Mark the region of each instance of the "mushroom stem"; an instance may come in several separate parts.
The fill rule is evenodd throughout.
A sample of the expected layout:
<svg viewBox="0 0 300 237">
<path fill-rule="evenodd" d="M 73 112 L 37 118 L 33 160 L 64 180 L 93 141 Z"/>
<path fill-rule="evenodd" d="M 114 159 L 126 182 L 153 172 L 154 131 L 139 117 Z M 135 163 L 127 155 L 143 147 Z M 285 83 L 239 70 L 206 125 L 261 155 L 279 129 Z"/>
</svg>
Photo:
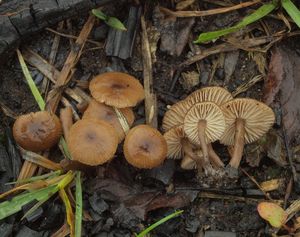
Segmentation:
<svg viewBox="0 0 300 237">
<path fill-rule="evenodd" d="M 240 118 L 237 118 L 235 124 L 236 130 L 235 134 L 235 138 L 234 149 L 232 157 L 229 163 L 230 166 L 237 169 L 239 166 L 240 162 L 242 158 L 243 153 L 244 143 L 245 137 L 244 139 L 245 131 L 245 120 Z"/>
<path fill-rule="evenodd" d="M 205 138 L 206 120 L 200 120 L 198 123 L 198 135 L 200 142 L 200 146 L 203 154 L 204 164 L 204 168 L 208 166 L 210 164 L 208 152 L 208 147 Z"/>
<path fill-rule="evenodd" d="M 62 108 L 60 111 L 60 118 L 62 125 L 64 135 L 65 139 L 67 139 L 69 132 L 70 129 L 73 124 L 72 115 L 72 111 L 71 107 L 67 106 L 69 107 Z"/>
<path fill-rule="evenodd" d="M 183 150 L 185 156 L 187 156 L 192 159 L 198 163 L 199 161 L 200 163 L 203 162 L 199 159 L 199 155 L 198 157 L 194 152 L 191 144 L 188 140 L 187 138 L 183 138 L 181 141 Z"/>
<path fill-rule="evenodd" d="M 215 167 L 218 168 L 224 167 L 224 164 L 220 158 L 215 152 L 213 149 L 212 145 L 211 144 L 210 142 L 208 145 L 207 143 L 208 149 L 208 154 L 210 159 Z"/>
<path fill-rule="evenodd" d="M 182 169 L 189 170 L 194 169 L 196 168 L 196 164 L 193 158 L 188 155 L 185 155 L 182 160 L 180 165 Z"/>
</svg>

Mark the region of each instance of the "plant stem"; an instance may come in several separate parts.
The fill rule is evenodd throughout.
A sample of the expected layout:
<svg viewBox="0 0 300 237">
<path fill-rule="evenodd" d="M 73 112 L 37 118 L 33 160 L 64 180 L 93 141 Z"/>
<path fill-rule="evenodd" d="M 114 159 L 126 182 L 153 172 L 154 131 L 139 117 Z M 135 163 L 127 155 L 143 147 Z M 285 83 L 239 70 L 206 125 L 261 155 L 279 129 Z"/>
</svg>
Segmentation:
<svg viewBox="0 0 300 237">
<path fill-rule="evenodd" d="M 243 153 L 244 143 L 245 137 L 244 139 L 245 131 L 245 120 L 240 118 L 237 118 L 235 124 L 236 131 L 235 134 L 235 138 L 234 149 L 232 157 L 229 163 L 230 166 L 237 169 L 238 168 L 242 158 Z"/>
</svg>

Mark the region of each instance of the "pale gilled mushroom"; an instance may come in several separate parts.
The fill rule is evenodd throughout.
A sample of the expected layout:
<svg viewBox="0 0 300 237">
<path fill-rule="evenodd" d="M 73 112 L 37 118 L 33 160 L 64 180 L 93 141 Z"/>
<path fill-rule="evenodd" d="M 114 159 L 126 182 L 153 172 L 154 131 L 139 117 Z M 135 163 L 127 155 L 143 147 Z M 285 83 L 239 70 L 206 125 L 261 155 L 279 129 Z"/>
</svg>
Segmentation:
<svg viewBox="0 0 300 237">
<path fill-rule="evenodd" d="M 50 113 L 46 111 L 37 112 L 19 116 L 16 120 L 13 126 L 13 135 L 17 143 L 23 148 L 34 152 L 43 151 L 50 148 L 56 144 L 59 140 L 62 134 L 62 127 L 59 118 L 54 114 Z"/>
<path fill-rule="evenodd" d="M 243 98 L 239 98 L 228 102 L 222 105 L 221 108 L 224 114 L 226 122 L 226 129 L 223 135 L 220 140 L 221 143 L 227 145 L 234 145 L 234 149 L 232 157 L 230 161 L 229 166 L 235 169 L 239 167 L 240 162 L 242 158 L 243 152 L 244 144 L 250 143 L 255 141 L 261 137 L 270 129 L 274 122 L 275 118 L 274 113 L 271 108 L 266 105 L 265 104 L 253 99 Z"/>
<path fill-rule="evenodd" d="M 147 125 L 138 125 L 130 130 L 125 139 L 123 149 L 124 147 L 124 154 L 127 161 L 132 165 L 138 168 L 150 169 L 160 165 L 166 159 L 167 153 L 167 144 L 164 138 L 159 131 Z"/>
<path fill-rule="evenodd" d="M 125 73 L 117 72 L 108 72 L 99 75 L 93 78 L 90 83 L 89 88 L 92 95 L 94 99 L 101 103 L 104 103 L 108 105 L 113 106 L 117 108 L 123 108 L 136 106 L 138 102 L 142 101 L 145 96 L 143 87 L 139 81 L 132 76 Z"/>
<path fill-rule="evenodd" d="M 185 117 L 184 122 L 184 131 L 188 138 L 195 144 L 200 145 L 203 154 L 204 166 L 205 171 L 209 172 L 209 169 L 212 169 L 209 159 L 208 148 L 208 144 L 217 140 L 222 136 L 225 129 L 225 119 L 221 109 L 215 103 L 209 102 L 205 102 L 201 103 L 196 103 L 188 112 Z"/>
<path fill-rule="evenodd" d="M 84 119 L 76 122 L 71 128 L 68 134 L 67 140 L 67 144 L 71 155 L 74 160 L 87 165 L 94 166 L 103 164 L 108 161 L 112 159 L 116 151 L 118 144 L 118 138 L 116 133 L 114 129 L 110 124 L 106 122 L 101 120 L 89 119 Z"/>
<path fill-rule="evenodd" d="M 113 126 L 116 131 L 118 135 L 119 143 L 124 139 L 125 135 L 125 133 L 122 127 L 115 111 L 111 106 L 108 106 L 102 103 L 100 103 L 95 100 L 91 100 L 88 107 L 84 113 L 82 119 L 94 119 L 103 120 L 107 122 Z M 126 120 L 129 127 L 133 125 L 134 119 L 134 114 L 131 108 L 124 108 L 120 109 L 120 111 L 124 116 Z"/>
</svg>

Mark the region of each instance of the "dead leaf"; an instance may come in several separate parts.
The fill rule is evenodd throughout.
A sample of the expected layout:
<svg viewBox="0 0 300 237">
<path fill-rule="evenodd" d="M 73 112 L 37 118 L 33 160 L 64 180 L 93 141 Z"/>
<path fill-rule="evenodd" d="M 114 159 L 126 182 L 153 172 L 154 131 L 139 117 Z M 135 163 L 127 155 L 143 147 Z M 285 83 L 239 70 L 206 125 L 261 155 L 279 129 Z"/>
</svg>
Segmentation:
<svg viewBox="0 0 300 237">
<path fill-rule="evenodd" d="M 273 103 L 277 95 L 279 95 L 281 105 L 282 113 L 282 118 L 283 124 L 289 143 L 295 140 L 296 144 L 300 142 L 300 102 L 300 57 L 294 51 L 289 49 L 285 47 L 277 47 L 273 52 L 270 62 L 268 75 L 264 87 L 264 102 L 269 105 Z"/>
<path fill-rule="evenodd" d="M 200 83 L 200 74 L 195 71 L 192 71 L 188 72 L 184 72 L 180 75 L 182 75 L 182 80 L 180 80 L 180 84 L 182 85 L 185 90 L 190 91 L 191 91 L 193 87 L 194 87 Z"/>
<path fill-rule="evenodd" d="M 176 4 L 176 10 L 183 10 L 190 6 L 191 5 L 196 1 L 194 0 L 183 0 L 179 2 Z"/>
<path fill-rule="evenodd" d="M 287 215 L 283 209 L 278 205 L 274 203 L 268 202 L 261 202 L 260 204 L 259 202 L 257 209 L 261 217 L 269 222 L 272 226 L 276 228 L 280 228 L 285 222 L 287 218 Z"/>
</svg>

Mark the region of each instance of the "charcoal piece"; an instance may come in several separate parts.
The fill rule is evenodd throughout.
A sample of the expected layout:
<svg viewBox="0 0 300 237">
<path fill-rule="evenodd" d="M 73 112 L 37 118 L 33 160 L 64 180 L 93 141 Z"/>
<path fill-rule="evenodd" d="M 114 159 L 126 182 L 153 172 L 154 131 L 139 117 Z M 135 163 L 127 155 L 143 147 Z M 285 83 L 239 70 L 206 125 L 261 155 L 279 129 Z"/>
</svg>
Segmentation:
<svg viewBox="0 0 300 237">
<path fill-rule="evenodd" d="M 45 237 L 49 235 L 45 232 L 38 232 L 33 230 L 29 228 L 24 225 L 24 226 L 21 227 L 21 228 L 15 236 L 16 237 Z"/>
<path fill-rule="evenodd" d="M 32 223 L 38 220 L 43 214 L 43 210 L 41 206 L 40 206 L 29 215 L 26 218 L 26 220 L 30 223 Z M 37 201 L 33 201 L 29 203 L 28 204 L 23 206 L 22 209 L 23 215 L 24 215 L 34 207 L 38 202 Z"/>
<path fill-rule="evenodd" d="M 59 205 L 61 204 L 53 203 L 49 203 L 47 207 L 46 209 L 45 207 L 45 213 L 39 225 L 39 230 L 52 230 L 58 228 L 63 225 L 65 217 L 63 206 Z"/>
<path fill-rule="evenodd" d="M 173 177 L 173 175 L 175 171 L 175 161 L 173 160 L 166 160 L 163 165 L 160 166 L 150 170 L 146 171 L 146 176 L 151 177 L 160 181 L 165 185 L 170 184 L 171 181 Z"/>
<path fill-rule="evenodd" d="M 216 231 L 206 231 L 204 237 L 236 237 L 236 234 L 232 232 Z"/>
<path fill-rule="evenodd" d="M 11 163 L 12 170 L 12 174 L 13 180 L 17 180 L 18 177 L 20 172 L 21 166 L 22 164 L 20 155 L 13 138 L 11 130 L 8 126 L 5 130 L 6 138 L 6 142 L 7 152 L 9 156 Z"/>
<path fill-rule="evenodd" d="M 10 224 L 4 222 L 0 224 L 0 236 L 3 237 L 7 237 L 11 236 L 12 232 L 13 226 L 14 225 Z"/>
<path fill-rule="evenodd" d="M 196 232 L 200 225 L 200 222 L 198 218 L 194 216 L 189 216 L 185 221 L 186 225 L 185 229 L 189 232 L 193 233 L 197 233 Z"/>
<path fill-rule="evenodd" d="M 122 31 L 111 28 L 109 30 L 107 42 L 105 50 L 107 56 L 111 56 L 118 57 L 122 59 L 126 59 L 130 57 L 131 57 L 137 31 L 140 25 L 141 7 L 132 6 L 129 11 L 128 18 L 125 24 L 127 31 Z"/>
<path fill-rule="evenodd" d="M 9 190 L 11 187 L 11 185 L 7 185 L 5 184 L 9 182 L 12 180 L 13 176 L 11 167 L 10 163 L 10 159 L 4 146 L 1 142 L 0 144 L 0 193 L 2 193 Z"/>
<path fill-rule="evenodd" d="M 96 191 L 89 199 L 89 202 L 91 206 L 94 211 L 101 215 L 103 212 L 109 209 L 109 205 L 101 198 L 100 193 L 99 195 Z"/>
</svg>

